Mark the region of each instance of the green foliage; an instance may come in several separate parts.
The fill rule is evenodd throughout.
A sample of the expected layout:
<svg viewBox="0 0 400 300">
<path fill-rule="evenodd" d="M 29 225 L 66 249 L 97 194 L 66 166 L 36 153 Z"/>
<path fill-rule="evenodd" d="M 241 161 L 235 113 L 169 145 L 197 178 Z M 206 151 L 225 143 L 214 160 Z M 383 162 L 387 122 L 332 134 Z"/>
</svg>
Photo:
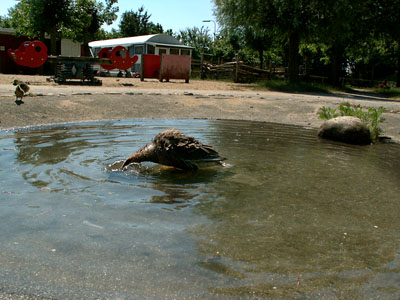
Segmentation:
<svg viewBox="0 0 400 300">
<path fill-rule="evenodd" d="M 69 0 L 21 0 L 15 7 L 9 10 L 9 14 L 11 19 L 10 25 L 15 28 L 18 35 L 24 34 L 31 38 L 38 38 L 43 39 L 45 32 L 49 33 L 51 40 L 50 53 L 54 55 L 56 52 L 56 42 L 57 36 L 62 27 L 68 20 L 71 1 Z"/>
<path fill-rule="evenodd" d="M 116 13 L 119 8 L 114 6 L 119 0 L 107 0 L 100 2 L 96 0 L 71 0 L 72 2 L 70 13 L 69 23 L 64 27 L 64 36 L 83 43 L 86 56 L 89 56 L 89 49 L 88 45 L 89 41 L 94 40 L 94 37 L 104 23 L 110 25 L 117 17 Z"/>
<path fill-rule="evenodd" d="M 289 79 L 293 82 L 297 81 L 299 73 L 299 46 L 302 39 L 310 35 L 315 25 L 312 21 L 317 14 L 314 10 L 314 1 L 269 0 L 268 1 L 246 0 L 215 0 L 216 10 L 216 14 L 220 23 L 224 26 L 233 29 L 239 27 L 245 27 L 248 46 L 256 50 L 259 54 L 261 65 L 263 62 L 263 51 L 267 49 L 272 45 L 271 41 L 272 34 L 286 41 L 284 43 L 287 47 L 287 55 Z"/>
<path fill-rule="evenodd" d="M 3 28 L 12 28 L 12 21 L 10 17 L 6 16 L 0 16 L 0 27 Z"/>
<path fill-rule="evenodd" d="M 260 67 L 262 69 L 264 65 L 264 51 L 269 49 L 270 48 L 272 44 L 271 39 L 271 34 L 268 30 L 264 29 L 257 29 L 252 26 L 248 26 L 250 27 L 245 28 L 244 34 L 245 36 L 246 44 L 252 49 L 258 52 L 259 55 Z"/>
<path fill-rule="evenodd" d="M 341 116 L 350 116 L 357 117 L 367 125 L 370 131 L 372 141 L 374 141 L 378 138 L 382 131 L 382 130 L 378 125 L 386 119 L 381 115 L 384 111 L 384 107 L 379 107 L 378 109 L 371 107 L 352 106 L 350 103 L 346 102 L 339 105 L 338 111 L 334 108 L 324 107 L 326 106 L 321 107 L 318 113 L 320 119 L 326 120 Z"/>
<path fill-rule="evenodd" d="M 40 16 L 40 12 L 42 9 L 42 7 L 34 7 L 34 1 L 28 0 L 23 0 L 16 4 L 13 8 L 9 9 L 9 15 L 11 19 L 12 26 L 16 31 L 17 35 L 26 35 L 31 38 L 39 38 L 44 35 L 44 30 L 43 25 L 37 23 L 37 16 Z M 43 19 L 45 17 L 42 15 Z"/>
<path fill-rule="evenodd" d="M 193 51 L 193 58 L 198 59 L 201 57 L 201 53 L 209 53 L 212 43 L 213 43 L 211 35 L 209 33 L 208 29 L 203 26 L 200 28 L 196 27 L 190 28 L 186 28 L 185 30 L 181 30 L 177 35 L 177 39 L 181 41 L 183 44 L 191 46 L 195 48 Z"/>
<path fill-rule="evenodd" d="M 321 119 L 328 120 L 337 117 L 341 115 L 335 110 L 337 109 L 333 108 L 323 106 L 323 107 L 320 108 L 319 113 L 319 118 Z"/>
<path fill-rule="evenodd" d="M 121 17 L 121 21 L 119 25 L 119 29 L 122 37 L 136 36 L 140 35 L 144 35 L 156 33 L 163 33 L 163 28 L 159 23 L 155 24 L 149 21 L 151 15 L 146 11 L 142 5 L 137 12 L 131 11 L 127 11 L 123 13 Z"/>
<path fill-rule="evenodd" d="M 43 39 L 45 32 L 49 33 L 51 37 L 51 45 L 50 53 L 55 53 L 55 43 L 57 35 L 70 38 L 76 41 L 82 42 L 87 50 L 87 43 L 94 38 L 94 35 L 99 31 L 101 26 L 105 23 L 110 24 L 117 18 L 116 13 L 119 7 L 114 7 L 118 0 L 106 0 L 102 1 L 90 0 L 22 0 L 9 10 L 10 25 L 16 30 L 17 35 L 26 35 L 31 38 L 38 38 Z"/>
<path fill-rule="evenodd" d="M 400 86 L 400 9 L 400 0 L 312 0 L 308 1 L 274 0 L 259 1 L 255 0 L 215 0 L 215 12 L 222 29 L 232 34 L 238 28 L 251 28 L 250 32 L 258 35 L 261 30 L 268 29 L 268 36 L 263 40 L 272 42 L 272 47 L 283 49 L 279 54 L 284 65 L 288 70 L 289 79 L 295 82 L 300 65 L 304 66 L 305 73 L 327 77 L 330 83 L 337 86 L 341 85 L 340 77 L 346 76 L 350 74 L 355 77 L 374 80 L 376 76 L 382 80 L 393 74 L 397 73 L 397 85 Z M 249 42 L 245 48 L 254 48 Z M 316 49 L 309 49 L 308 45 L 316 46 Z M 262 62 L 262 55 L 258 60 Z"/>
</svg>

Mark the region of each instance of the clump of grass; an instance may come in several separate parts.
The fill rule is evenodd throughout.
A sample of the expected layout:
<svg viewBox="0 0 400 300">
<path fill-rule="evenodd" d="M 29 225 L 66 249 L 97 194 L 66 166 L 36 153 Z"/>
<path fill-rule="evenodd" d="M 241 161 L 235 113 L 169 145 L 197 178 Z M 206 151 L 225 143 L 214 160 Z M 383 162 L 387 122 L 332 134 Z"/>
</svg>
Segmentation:
<svg viewBox="0 0 400 300">
<path fill-rule="evenodd" d="M 346 102 L 339 105 L 338 110 L 334 108 L 324 107 L 326 106 L 321 107 L 318 113 L 320 119 L 324 119 L 326 120 L 341 116 L 352 116 L 358 118 L 366 124 L 370 131 L 372 141 L 376 141 L 379 136 L 382 132 L 382 130 L 378 125 L 386 119 L 381 115 L 385 110 L 382 106 L 377 109 L 372 107 L 361 107 L 360 105 L 354 106 L 350 105 L 350 103 Z"/>
</svg>

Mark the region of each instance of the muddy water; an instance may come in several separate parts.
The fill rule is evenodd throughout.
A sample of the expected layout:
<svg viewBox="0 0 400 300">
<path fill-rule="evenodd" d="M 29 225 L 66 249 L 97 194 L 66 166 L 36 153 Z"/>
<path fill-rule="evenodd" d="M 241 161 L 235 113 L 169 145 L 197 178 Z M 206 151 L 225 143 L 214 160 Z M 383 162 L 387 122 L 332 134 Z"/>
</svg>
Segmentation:
<svg viewBox="0 0 400 300">
<path fill-rule="evenodd" d="M 49 126 L 0 132 L 0 266 L 0 291 L 64 299 L 242 299 L 250 298 L 341 299 L 398 299 L 400 291 L 400 146 L 387 144 L 358 147 L 318 140 L 315 130 L 272 124 L 236 121 L 175 120 L 129 120 Z M 227 159 L 228 167 L 215 166 L 192 173 L 174 171 L 149 163 L 134 166 L 125 172 L 113 171 L 107 165 L 126 156 L 151 140 L 156 133 L 167 128 L 177 128 L 215 146 Z"/>
</svg>

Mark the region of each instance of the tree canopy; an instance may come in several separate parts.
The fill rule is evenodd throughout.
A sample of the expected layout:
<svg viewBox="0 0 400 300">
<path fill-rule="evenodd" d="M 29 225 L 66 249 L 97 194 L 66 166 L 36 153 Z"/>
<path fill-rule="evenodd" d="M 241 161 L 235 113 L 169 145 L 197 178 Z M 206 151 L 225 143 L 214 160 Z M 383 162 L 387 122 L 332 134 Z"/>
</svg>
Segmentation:
<svg viewBox="0 0 400 300">
<path fill-rule="evenodd" d="M 94 0 L 73 0 L 70 18 L 70 21 L 67 26 L 65 36 L 73 39 L 74 40 L 82 42 L 84 47 L 85 56 L 89 56 L 89 50 L 88 43 L 93 40 L 95 35 L 100 29 L 103 24 L 112 24 L 117 18 L 116 14 L 119 8 L 114 6 L 119 0 L 104 0 L 105 3 Z"/>
<path fill-rule="evenodd" d="M 132 11 L 127 11 L 123 13 L 121 17 L 121 21 L 119 25 L 120 35 L 124 37 L 143 35 L 159 33 L 163 33 L 162 25 L 158 23 L 156 24 L 150 21 L 151 14 L 146 11 L 142 5 L 137 12 Z"/>
<path fill-rule="evenodd" d="M 203 26 L 201 27 L 186 28 L 185 30 L 180 30 L 176 37 L 183 43 L 190 46 L 194 47 L 193 54 L 193 58 L 200 58 L 201 53 L 209 53 L 213 42 L 211 37 L 207 29 Z"/>
<path fill-rule="evenodd" d="M 379 65 L 379 59 L 387 60 L 384 55 L 379 57 L 378 53 L 395 52 L 394 59 L 397 63 L 397 85 L 399 85 L 400 74 L 400 9 L 400 0 L 312 0 L 306 1 L 284 0 L 268 0 L 264 1 L 252 0 L 214 0 L 215 6 L 215 13 L 223 29 L 233 34 L 241 27 L 247 34 L 247 47 L 257 50 L 254 46 L 264 50 L 281 48 L 281 52 L 288 69 L 289 80 L 294 81 L 298 80 L 300 62 L 312 64 L 323 70 L 328 76 L 332 84 L 338 85 L 340 77 L 361 62 L 360 57 L 354 55 L 360 55 L 365 46 L 370 50 L 362 54 L 371 57 L 362 61 L 367 64 Z M 270 44 L 262 44 L 268 40 Z"/>
<path fill-rule="evenodd" d="M 301 39 L 308 35 L 312 28 L 313 8 L 312 1 L 276 0 L 261 1 L 253 0 L 215 0 L 216 10 L 217 17 L 222 25 L 230 28 L 243 27 L 247 33 L 249 43 L 253 48 L 255 45 L 258 50 L 265 49 L 266 44 L 263 45 L 262 40 L 271 36 L 272 33 L 288 42 L 288 56 L 289 76 L 290 80 L 295 81 L 297 80 L 299 65 L 298 53 Z"/>
<path fill-rule="evenodd" d="M 49 33 L 51 40 L 50 53 L 54 55 L 56 52 L 56 41 L 58 32 L 67 20 L 70 7 L 70 0 L 21 0 L 14 8 L 10 9 L 9 13 L 11 17 L 10 25 L 16 29 L 18 34 L 23 34 L 32 37 L 43 39 L 45 32 Z M 47 16 L 53 16 L 50 18 Z"/>
<path fill-rule="evenodd" d="M 50 54 L 56 54 L 56 42 L 57 36 L 64 36 L 83 43 L 87 51 L 88 49 L 87 45 L 90 40 L 103 24 L 110 24 L 117 18 L 116 13 L 119 8 L 114 6 L 118 0 L 107 0 L 100 2 L 93 0 L 20 0 L 14 7 L 9 10 L 9 19 L 6 24 L 15 29 L 18 35 L 26 35 L 31 38 L 36 38 L 43 39 L 46 32 L 50 34 L 51 40 Z"/>
</svg>

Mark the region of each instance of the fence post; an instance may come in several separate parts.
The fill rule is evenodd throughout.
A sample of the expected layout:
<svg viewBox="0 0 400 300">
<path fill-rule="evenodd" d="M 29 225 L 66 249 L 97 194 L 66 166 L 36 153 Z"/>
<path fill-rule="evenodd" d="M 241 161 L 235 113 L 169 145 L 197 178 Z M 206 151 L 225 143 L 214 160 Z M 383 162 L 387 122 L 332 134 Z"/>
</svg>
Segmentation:
<svg viewBox="0 0 400 300">
<path fill-rule="evenodd" d="M 234 81 L 235 83 L 238 82 L 239 68 L 239 56 L 237 52 L 235 55 L 235 62 L 236 62 L 235 66 L 234 77 Z"/>
<path fill-rule="evenodd" d="M 204 57 L 204 53 L 201 53 L 200 69 L 200 79 L 204 80 L 206 76 L 205 77 L 204 67 L 203 69 Z"/>
<path fill-rule="evenodd" d="M 145 54 L 142 54 L 141 57 L 140 73 L 140 80 L 143 81 L 144 81 L 144 72 L 145 68 L 144 64 L 145 60 Z"/>
</svg>

